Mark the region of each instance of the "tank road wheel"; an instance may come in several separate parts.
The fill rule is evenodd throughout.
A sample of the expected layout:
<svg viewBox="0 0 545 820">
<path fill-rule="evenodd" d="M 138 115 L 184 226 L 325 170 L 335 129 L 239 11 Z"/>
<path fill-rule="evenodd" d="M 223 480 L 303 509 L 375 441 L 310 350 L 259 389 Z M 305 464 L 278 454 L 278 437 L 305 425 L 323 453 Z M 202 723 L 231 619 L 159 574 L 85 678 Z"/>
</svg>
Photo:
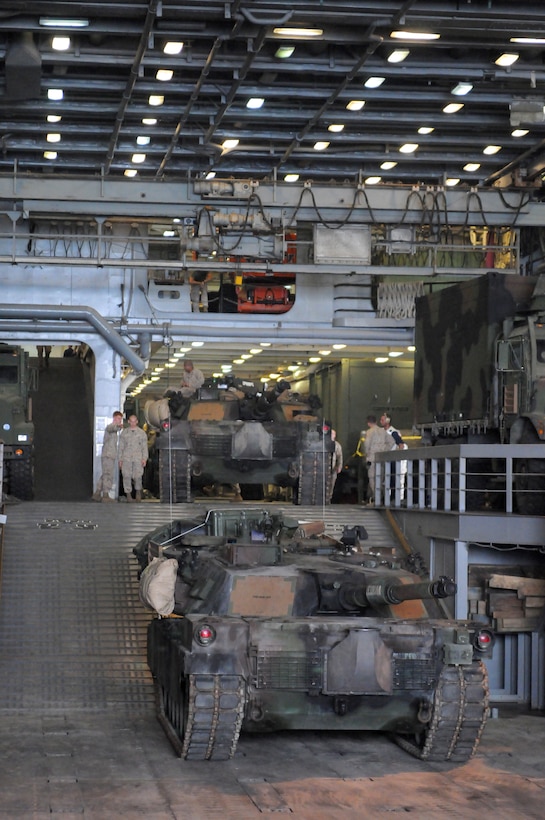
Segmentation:
<svg viewBox="0 0 545 820">
<path fill-rule="evenodd" d="M 162 503 L 181 503 L 191 501 L 191 463 L 190 454 L 184 450 L 159 450 L 159 498 Z"/>
<path fill-rule="evenodd" d="M 484 663 L 480 661 L 468 666 L 446 666 L 442 671 L 436 688 L 428 722 L 424 724 L 421 732 L 411 738 L 405 735 L 394 735 L 395 742 L 411 754 L 423 760 L 437 761 L 465 762 L 473 756 L 478 746 L 488 715 L 489 694 L 487 672 Z"/>
<path fill-rule="evenodd" d="M 245 682 L 240 675 L 183 675 L 179 689 L 175 692 L 169 692 L 162 686 L 156 682 L 158 701 L 158 716 L 178 754 L 185 759 L 196 760 L 226 760 L 234 756 L 236 749 L 244 715 L 245 701 Z"/>
<path fill-rule="evenodd" d="M 299 479 L 297 493 L 294 497 L 298 505 L 313 505 L 320 506 L 330 503 L 330 485 L 331 481 L 329 468 L 330 454 L 318 452 L 301 453 L 299 460 Z M 326 464 L 327 469 L 323 469 Z"/>
<path fill-rule="evenodd" d="M 21 500 L 32 500 L 34 493 L 33 459 L 29 456 L 25 458 L 9 460 L 8 465 L 8 493 Z"/>
</svg>

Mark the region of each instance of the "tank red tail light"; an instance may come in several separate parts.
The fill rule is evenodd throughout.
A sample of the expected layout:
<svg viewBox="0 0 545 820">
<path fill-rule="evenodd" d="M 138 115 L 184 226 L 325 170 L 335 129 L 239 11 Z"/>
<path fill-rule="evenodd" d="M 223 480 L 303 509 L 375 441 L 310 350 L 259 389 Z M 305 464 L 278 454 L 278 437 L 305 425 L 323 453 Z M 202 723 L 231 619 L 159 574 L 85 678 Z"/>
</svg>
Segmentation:
<svg viewBox="0 0 545 820">
<path fill-rule="evenodd" d="M 163 432 L 168 432 L 168 431 L 170 428 L 170 420 L 166 419 L 161 422 L 161 428 Z"/>
<path fill-rule="evenodd" d="M 20 449 L 22 448 L 16 448 L 14 452 L 15 456 L 19 457 L 23 455 L 24 455 L 24 450 Z"/>
<path fill-rule="evenodd" d="M 494 642 L 494 635 L 490 630 L 484 629 L 476 631 L 473 642 L 474 646 L 478 651 L 485 652 L 492 649 Z"/>
<path fill-rule="evenodd" d="M 215 641 L 216 637 L 216 633 L 214 629 L 210 625 L 206 624 L 202 624 L 197 626 L 195 630 L 194 636 L 197 643 L 202 646 L 207 646 Z"/>
</svg>

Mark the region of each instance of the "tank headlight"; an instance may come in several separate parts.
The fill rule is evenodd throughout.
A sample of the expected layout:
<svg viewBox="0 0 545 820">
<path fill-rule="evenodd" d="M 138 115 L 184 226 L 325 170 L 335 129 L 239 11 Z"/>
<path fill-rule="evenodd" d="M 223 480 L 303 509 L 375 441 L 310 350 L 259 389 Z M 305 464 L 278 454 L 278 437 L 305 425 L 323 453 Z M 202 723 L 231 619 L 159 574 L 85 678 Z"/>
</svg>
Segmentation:
<svg viewBox="0 0 545 820">
<path fill-rule="evenodd" d="M 481 652 L 485 652 L 493 648 L 495 640 L 493 633 L 489 630 L 485 629 L 480 629 L 475 634 L 473 640 L 473 644 L 476 650 Z"/>
<path fill-rule="evenodd" d="M 4 423 L 3 425 L 3 429 L 7 431 L 11 429 L 10 424 L 8 423 Z"/>
<path fill-rule="evenodd" d="M 210 625 L 206 624 L 200 624 L 195 630 L 194 636 L 197 643 L 202 646 L 207 646 L 214 642 L 216 638 L 216 633 L 214 629 Z"/>
<path fill-rule="evenodd" d="M 18 441 L 21 442 L 27 442 L 28 440 L 28 435 L 26 434 L 18 434 Z"/>
<path fill-rule="evenodd" d="M 23 456 L 25 451 L 20 448 L 18 448 L 14 450 L 15 457 L 16 456 Z"/>
</svg>

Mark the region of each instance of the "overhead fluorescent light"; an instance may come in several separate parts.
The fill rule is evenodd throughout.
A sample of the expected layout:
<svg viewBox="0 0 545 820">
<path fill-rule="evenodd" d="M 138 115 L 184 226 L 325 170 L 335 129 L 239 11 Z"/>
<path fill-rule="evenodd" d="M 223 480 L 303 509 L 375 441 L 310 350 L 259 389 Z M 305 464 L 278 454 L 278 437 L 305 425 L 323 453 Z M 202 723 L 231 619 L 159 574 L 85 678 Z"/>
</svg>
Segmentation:
<svg viewBox="0 0 545 820">
<path fill-rule="evenodd" d="M 89 20 L 84 18 L 57 18 L 44 16 L 39 18 L 39 22 L 41 26 L 59 28 L 59 29 L 66 28 L 83 28 L 89 26 Z"/>
<path fill-rule="evenodd" d="M 59 133 L 48 133 L 46 136 L 46 140 L 51 143 L 57 143 L 61 141 L 61 134 Z"/>
<path fill-rule="evenodd" d="M 411 41 L 414 40 L 436 40 L 440 38 L 440 34 L 429 32 L 418 32 L 402 30 L 391 31 L 390 36 L 392 39 L 407 40 Z"/>
<path fill-rule="evenodd" d="M 252 97 L 247 101 L 246 106 L 249 109 L 260 109 L 263 105 L 265 101 L 263 97 Z"/>
<path fill-rule="evenodd" d="M 158 69 L 156 73 L 156 79 L 163 82 L 167 82 L 171 80 L 173 76 L 173 70 L 169 69 Z"/>
<path fill-rule="evenodd" d="M 137 174 L 137 169 L 128 168 L 130 169 L 125 169 L 124 174 L 125 176 L 130 177 L 135 177 Z"/>
<path fill-rule="evenodd" d="M 468 82 L 459 82 L 456 86 L 452 88 L 451 93 L 457 96 L 463 96 L 469 93 L 473 88 L 473 84 Z"/>
<path fill-rule="evenodd" d="M 495 60 L 495 64 L 502 67 L 508 67 L 514 64 L 519 58 L 519 54 L 515 53 L 504 53 Z"/>
<path fill-rule="evenodd" d="M 157 124 L 157 119 L 155 118 L 143 118 L 142 120 L 142 124 L 152 126 Z"/>
<path fill-rule="evenodd" d="M 364 86 L 368 88 L 377 88 L 381 86 L 385 81 L 385 77 L 374 76 L 370 77 L 365 81 Z"/>
<path fill-rule="evenodd" d="M 321 361 L 321 357 L 319 356 L 313 356 L 309 357 L 309 362 L 313 363 L 317 363 Z"/>
<path fill-rule="evenodd" d="M 390 170 L 394 168 L 398 163 L 395 161 L 384 161 L 379 167 L 383 170 Z"/>
<path fill-rule="evenodd" d="M 329 141 L 318 141 L 313 145 L 314 150 L 318 151 L 322 151 L 327 149 L 329 147 L 330 143 Z"/>
<path fill-rule="evenodd" d="M 275 57 L 279 59 L 286 59 L 292 56 L 295 50 L 295 46 L 281 45 L 283 46 L 279 46 L 275 53 Z"/>
<path fill-rule="evenodd" d="M 283 37 L 299 38 L 318 37 L 323 35 L 323 29 L 319 28 L 293 27 L 275 27 L 273 30 L 273 35 Z"/>
<path fill-rule="evenodd" d="M 48 114 L 50 115 L 47 115 L 47 122 L 52 123 L 56 123 L 61 121 L 62 117 L 59 115 Z"/>
<path fill-rule="evenodd" d="M 148 136 L 140 135 L 139 137 L 138 135 L 136 141 L 137 145 L 148 145 L 150 142 L 150 137 Z"/>
<path fill-rule="evenodd" d="M 418 149 L 419 145 L 415 143 L 404 143 L 399 149 L 400 152 L 406 154 L 413 153 Z"/>
<path fill-rule="evenodd" d="M 131 161 L 136 164 L 140 164 L 146 161 L 146 154 L 142 153 L 134 153 L 132 156 Z"/>
<path fill-rule="evenodd" d="M 453 187 L 458 184 L 459 184 L 460 180 L 461 179 L 457 178 L 450 177 L 445 180 L 445 185 L 449 187 Z"/>
<path fill-rule="evenodd" d="M 63 99 L 63 90 L 56 88 L 50 88 L 47 93 L 48 99 L 55 101 L 59 101 Z"/>
<path fill-rule="evenodd" d="M 483 149 L 483 153 L 487 155 L 493 155 L 497 153 L 501 150 L 501 146 L 497 145 L 492 145 L 492 144 L 487 146 Z"/>
<path fill-rule="evenodd" d="M 343 131 L 345 126 L 344 125 L 344 124 L 333 123 L 328 126 L 328 130 L 334 133 L 339 133 Z"/>
<path fill-rule="evenodd" d="M 471 173 L 476 171 L 481 167 L 480 163 L 474 162 L 470 162 L 463 166 L 463 170 L 464 170 Z"/>
<path fill-rule="evenodd" d="M 53 160 L 57 158 L 58 154 L 56 151 L 44 151 L 43 155 L 45 159 L 49 160 Z"/>
<path fill-rule="evenodd" d="M 346 349 L 347 345 L 343 343 L 336 343 L 334 344 L 333 345 L 333 349 L 338 350 Z"/>
<path fill-rule="evenodd" d="M 205 179 L 208 180 L 214 179 L 216 175 L 216 172 L 212 171 L 211 171 L 206 174 Z"/>
<path fill-rule="evenodd" d="M 403 62 L 410 53 L 410 51 L 406 49 L 397 49 L 392 51 L 386 60 L 391 63 L 398 63 Z"/>
<path fill-rule="evenodd" d="M 456 113 L 464 107 L 464 103 L 449 103 L 443 107 L 442 111 L 447 114 Z"/>
<path fill-rule="evenodd" d="M 435 130 L 434 127 L 424 126 L 422 126 L 418 128 L 418 133 L 424 135 L 428 135 L 430 134 Z"/>
<path fill-rule="evenodd" d="M 184 43 L 179 41 L 169 41 L 164 44 L 163 51 L 164 53 L 170 55 L 177 55 L 182 51 Z"/>
<path fill-rule="evenodd" d="M 374 359 L 375 363 L 379 363 L 380 364 L 388 362 L 388 357 L 384 357 L 380 356 L 381 357 L 377 357 Z"/>
<path fill-rule="evenodd" d="M 381 180 L 382 178 L 379 176 L 368 176 L 364 181 L 365 184 L 370 185 L 374 185 L 378 184 Z"/>
<path fill-rule="evenodd" d="M 518 138 L 525 136 L 529 133 L 529 130 L 525 129 L 516 129 L 511 132 L 511 136 Z"/>
<path fill-rule="evenodd" d="M 357 111 L 361 110 L 364 106 L 365 104 L 365 100 L 351 100 L 346 106 L 347 109 L 353 111 Z"/>
<path fill-rule="evenodd" d="M 160 95 L 150 95 L 148 99 L 148 104 L 151 106 L 160 106 L 164 104 L 164 96 Z"/>
<path fill-rule="evenodd" d="M 533 45 L 531 44 L 541 45 L 545 44 L 545 37 L 511 37 L 510 42 L 522 44 L 528 44 Z"/>
<path fill-rule="evenodd" d="M 403 355 L 403 351 L 399 351 L 395 350 L 394 351 L 390 351 L 389 354 L 388 354 L 390 358 L 396 358 Z"/>
<path fill-rule="evenodd" d="M 233 149 L 238 146 L 240 140 L 236 139 L 227 139 L 223 141 L 222 145 L 222 149 L 227 150 Z"/>
<path fill-rule="evenodd" d="M 52 46 L 53 50 L 60 51 L 65 51 L 69 49 L 71 42 L 70 37 L 64 36 L 55 36 L 52 40 Z"/>
</svg>

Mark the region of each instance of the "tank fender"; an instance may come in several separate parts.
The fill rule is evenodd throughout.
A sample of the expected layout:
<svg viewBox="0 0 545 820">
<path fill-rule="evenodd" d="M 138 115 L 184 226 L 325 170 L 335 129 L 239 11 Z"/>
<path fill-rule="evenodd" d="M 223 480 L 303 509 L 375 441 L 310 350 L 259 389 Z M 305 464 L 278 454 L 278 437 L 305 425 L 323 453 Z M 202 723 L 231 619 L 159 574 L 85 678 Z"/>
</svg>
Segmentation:
<svg viewBox="0 0 545 820">
<path fill-rule="evenodd" d="M 242 676 L 247 681 L 250 676 L 249 664 L 246 652 L 243 652 L 238 648 L 233 647 L 233 652 L 212 653 L 204 655 L 185 654 L 184 670 L 185 674 L 232 675 Z"/>
</svg>

